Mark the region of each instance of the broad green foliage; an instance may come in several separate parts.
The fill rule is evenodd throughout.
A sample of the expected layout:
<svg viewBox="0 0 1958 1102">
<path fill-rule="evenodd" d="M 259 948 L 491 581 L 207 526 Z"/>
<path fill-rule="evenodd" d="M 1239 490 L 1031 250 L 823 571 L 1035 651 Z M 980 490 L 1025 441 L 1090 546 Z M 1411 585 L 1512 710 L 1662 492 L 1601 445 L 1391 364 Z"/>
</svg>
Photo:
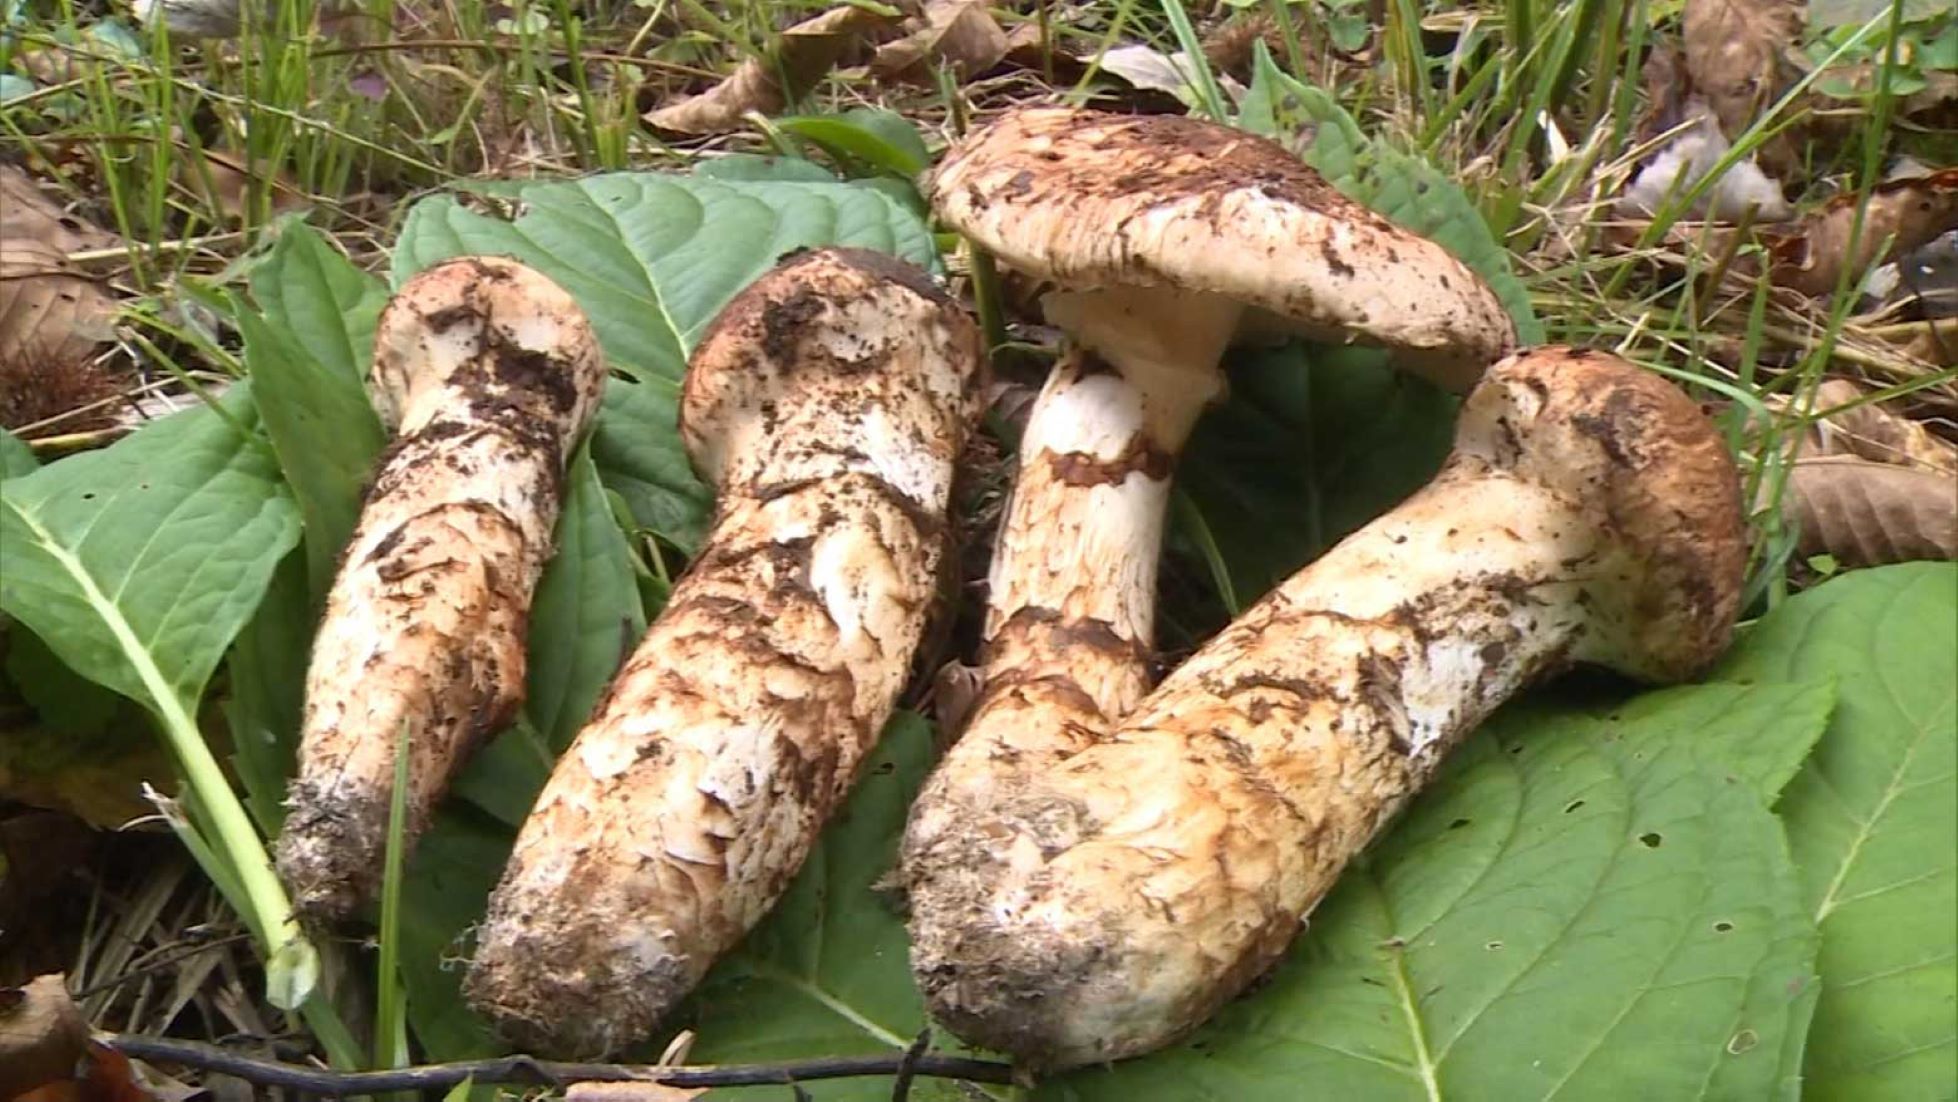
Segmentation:
<svg viewBox="0 0 1958 1102">
<path fill-rule="evenodd" d="M 690 1058 L 700 1062 L 760 1062 L 823 1055 L 860 1055 L 904 1049 L 925 1025 L 921 1001 L 912 983 L 902 921 L 875 885 L 891 872 L 906 812 L 933 758 L 931 726 L 917 716 L 902 713 L 886 729 L 854 791 L 834 819 L 775 912 L 714 970 L 693 1000 L 698 1038 Z M 809 1084 L 806 1089 L 820 1100 L 889 1099 L 889 1083 L 867 1080 Z M 918 1082 L 911 1097 L 921 1099 L 965 1097 L 943 1082 Z M 778 1088 L 735 1093 L 756 1098 L 780 1097 Z"/>
<path fill-rule="evenodd" d="M 532 604 L 525 711 L 533 726 L 546 737 L 553 753 L 563 750 L 583 725 L 599 695 L 645 630 L 647 620 L 640 604 L 627 541 L 612 516 L 603 487 L 588 452 L 580 451 L 571 463 L 566 482 L 566 495 L 556 533 L 556 550 L 549 569 L 541 579 Z"/>
<path fill-rule="evenodd" d="M 40 465 L 29 446 L 7 430 L 0 428 L 0 480 L 30 473 L 37 469 Z"/>
<path fill-rule="evenodd" d="M 240 385 L 221 401 L 220 408 L 181 412 L 102 451 L 80 455 L 6 482 L 0 498 L 0 607 L 33 629 L 65 663 L 85 677 L 151 707 L 158 705 L 153 690 L 169 691 L 184 705 L 194 704 L 233 637 L 259 603 L 276 565 L 299 538 L 298 514 L 265 441 L 253 431 L 256 420 L 246 387 Z"/>
<path fill-rule="evenodd" d="M 237 634 L 227 661 L 229 695 L 223 704 L 234 753 L 233 766 L 245 790 L 249 809 L 266 837 L 275 837 L 283 821 L 286 783 L 295 771 L 305 675 L 315 626 L 315 607 L 310 595 L 308 563 L 303 553 L 292 553 L 278 566 L 256 611 Z"/>
<path fill-rule="evenodd" d="M 686 355 L 721 305 L 792 250 L 834 244 L 880 249 L 935 269 L 937 259 L 927 228 L 918 215 L 876 189 L 830 181 L 727 179 L 617 172 L 574 181 L 538 183 L 512 189 L 523 212 L 510 222 L 474 212 L 450 195 L 426 199 L 410 212 L 392 257 L 397 285 L 418 270 L 453 256 L 475 253 L 509 255 L 539 269 L 570 292 L 589 316 L 614 367 L 630 378 L 608 387 L 593 454 L 606 483 L 624 495 L 639 524 L 690 550 L 703 530 L 712 495 L 695 480 L 674 435 L 675 388 L 684 373 Z"/>
<path fill-rule="evenodd" d="M 250 288 L 263 316 L 241 306 L 232 312 L 245 342 L 245 360 L 254 383 L 258 409 L 304 516 L 310 587 L 316 601 L 324 597 L 338 558 L 357 521 L 363 484 L 385 440 L 385 431 L 368 402 L 363 382 L 372 353 L 376 321 L 387 296 L 382 282 L 358 270 L 307 226 L 295 223 L 287 228 L 269 255 L 253 272 Z"/>
<path fill-rule="evenodd" d="M 372 356 L 375 328 L 389 294 L 384 282 L 356 268 L 316 231 L 300 222 L 286 227 L 265 261 L 253 271 L 250 281 L 251 294 L 269 322 L 303 345 L 309 356 L 324 367 L 358 383 L 365 377 Z"/>
<path fill-rule="evenodd" d="M 1783 795 L 1780 809 L 1802 878 L 1803 900 L 1821 931 L 1821 999 L 1807 1056 L 1805 1099 L 1949 1098 L 1958 1082 L 1958 565 L 1916 564 L 1853 572 L 1790 600 L 1755 628 L 1722 673 L 1727 678 L 1765 682 L 1836 680 L 1841 700 L 1825 736 Z"/>
<path fill-rule="evenodd" d="M 311 591 L 321 600 L 331 583 L 336 564 L 357 523 L 363 485 L 386 438 L 359 380 L 323 363 L 308 351 L 319 344 L 241 308 L 234 316 L 245 342 L 245 359 L 256 388 L 258 410 L 304 518 L 305 544 Z"/>
<path fill-rule="evenodd" d="M 1668 693 L 1609 712 L 1546 706 L 1513 710 L 1471 739 L 1386 839 L 1349 871 L 1309 921 L 1308 933 L 1265 988 L 1229 1006 L 1188 1041 L 1152 1057 L 1061 1078 L 1046 1088 L 1056 1098 L 1292 1099 L 1304 1081 L 1330 1099 L 1795 1098 L 1796 1059 L 1812 998 L 1813 939 L 1779 827 L 1768 808 L 1774 779 L 1819 736 L 1830 709 L 1827 688 L 1712 686 Z M 1730 773 L 1728 763 L 1775 762 Z"/>
<path fill-rule="evenodd" d="M 1375 349 L 1312 349 L 1295 345 L 1241 356 L 1230 375 L 1231 401 L 1204 416 L 1178 475 L 1178 483 L 1215 536 L 1235 590 L 1247 604 L 1345 536 L 1423 485 L 1437 470 L 1451 443 L 1456 399 L 1423 380 L 1389 369 Z M 1220 617 L 1190 633 L 1195 643 L 1222 626 Z"/>
</svg>

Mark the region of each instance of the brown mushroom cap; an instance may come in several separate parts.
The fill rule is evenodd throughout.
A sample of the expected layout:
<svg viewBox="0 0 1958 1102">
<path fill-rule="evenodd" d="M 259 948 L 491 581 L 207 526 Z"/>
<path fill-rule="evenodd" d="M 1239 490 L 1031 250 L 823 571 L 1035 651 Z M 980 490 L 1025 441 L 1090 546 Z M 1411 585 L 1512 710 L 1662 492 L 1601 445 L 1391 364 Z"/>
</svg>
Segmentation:
<svg viewBox="0 0 1958 1102">
<path fill-rule="evenodd" d="M 1395 350 L 1407 366 L 1456 391 L 1465 390 L 1516 343 L 1513 323 L 1492 290 L 1454 255 L 1346 198 L 1315 172 L 1274 141 L 1204 121 L 1170 116 L 1124 116 L 1066 108 L 1031 108 L 1011 112 L 958 146 L 935 171 L 927 186 L 932 205 L 946 222 L 1013 267 L 1069 288 L 1160 287 L 1223 296 L 1274 316 L 1298 334 L 1330 341 L 1362 340 Z"/>
<path fill-rule="evenodd" d="M 1619 579 L 1595 578 L 1586 591 L 1608 606 L 1575 657 L 1653 681 L 1676 681 L 1699 674 L 1721 655 L 1730 641 L 1745 574 L 1747 543 L 1737 467 L 1716 426 L 1685 393 L 1663 378 L 1608 353 L 1564 346 L 1544 346 L 1514 355 L 1491 367 L 1487 382 L 1464 404 L 1457 427 L 1457 453 L 1482 453 L 1489 461 L 1597 507 L 1618 548 Z"/>
</svg>

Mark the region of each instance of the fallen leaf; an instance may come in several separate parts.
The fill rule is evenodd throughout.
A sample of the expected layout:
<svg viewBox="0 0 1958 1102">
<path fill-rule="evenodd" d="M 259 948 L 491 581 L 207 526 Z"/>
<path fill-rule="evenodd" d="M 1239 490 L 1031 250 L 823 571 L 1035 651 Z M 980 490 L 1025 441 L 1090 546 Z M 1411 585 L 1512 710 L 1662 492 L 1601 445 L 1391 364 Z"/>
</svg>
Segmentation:
<svg viewBox="0 0 1958 1102">
<path fill-rule="evenodd" d="M 1089 61 L 1066 50 L 1062 44 L 1037 22 L 1027 21 L 1014 26 L 1007 34 L 1003 61 L 1017 68 L 1046 75 L 1051 81 L 1068 84 L 1076 83 L 1087 73 Z"/>
<path fill-rule="evenodd" d="M 97 282 L 70 263 L 69 253 L 115 246 L 117 238 L 65 212 L 45 197 L 26 174 L 13 166 L 0 165 L 0 361 L 19 361 L 33 355 L 64 363 L 87 357 L 98 344 L 113 337 L 114 301 Z"/>
<path fill-rule="evenodd" d="M 1705 96 L 1723 132 L 1731 140 L 1739 135 L 1801 75 L 1797 51 L 1804 24 L 1804 0 L 1685 0 L 1682 19 L 1686 69 L 1695 88 Z M 1761 145 L 1760 158 L 1770 171 L 1784 176 L 1800 163 L 1794 137 L 1786 133 Z"/>
<path fill-rule="evenodd" d="M 1100 56 L 1099 67 L 1105 72 L 1117 77 L 1138 90 L 1164 92 L 1191 106 L 1197 101 L 1193 79 L 1195 70 L 1187 53 L 1182 50 L 1169 55 L 1144 45 L 1130 45 L 1107 50 Z M 1239 82 L 1225 74 L 1213 74 L 1220 87 L 1234 99 L 1240 99 L 1246 90 Z"/>
<path fill-rule="evenodd" d="M 1871 461 L 1921 469 L 1958 478 L 1958 446 L 1931 434 L 1924 426 L 1886 408 L 1882 403 L 1864 402 L 1865 391 L 1850 380 L 1830 379 L 1816 387 L 1812 408 L 1822 415 L 1813 422 L 1801 446 L 1803 458 L 1847 454 Z"/>
<path fill-rule="evenodd" d="M 902 28 L 903 16 L 846 4 L 783 30 L 767 57 L 744 59 L 730 75 L 707 91 L 652 110 L 643 117 L 655 129 L 682 134 L 707 134 L 739 129 L 747 112 L 776 113 L 812 88 L 853 49 L 876 41 Z"/>
<path fill-rule="evenodd" d="M 43 1085 L 73 1076 L 77 1062 L 85 1052 L 88 1036 L 87 1025 L 69 995 L 62 974 L 41 975 L 23 987 L 0 988 L 0 1098 L 12 1098 Z"/>
<path fill-rule="evenodd" d="M 241 0 L 133 0 L 131 8 L 137 19 L 146 27 L 151 27 L 160 18 L 173 36 L 223 39 L 237 36 L 242 26 Z"/>
<path fill-rule="evenodd" d="M 1815 296 L 1833 292 L 1846 272 L 1852 280 L 1889 256 L 1913 250 L 1958 227 L 1958 167 L 1879 183 L 1870 193 L 1861 232 L 1852 251 L 1851 238 L 1862 195 L 1839 195 L 1803 219 L 1799 229 L 1791 234 L 1762 233 L 1771 258 L 1771 278 L 1777 283 Z"/>
<path fill-rule="evenodd" d="M 565 1102 L 686 1102 L 705 1093 L 707 1088 L 681 1088 L 658 1083 L 606 1082 L 586 1082 L 572 1084 L 565 1094 Z"/>
<path fill-rule="evenodd" d="M 1871 461 L 1851 456 L 1821 456 L 1795 460 L 1785 490 L 1784 508 L 1799 530 L 1798 550 L 1805 555 L 1827 553 L 1849 568 L 1910 561 L 1958 559 L 1958 481 L 1938 472 Z"/>
<path fill-rule="evenodd" d="M 948 65 L 960 79 L 969 79 L 997 65 L 1008 52 L 1008 38 L 992 14 L 990 0 L 930 0 L 924 10 L 923 25 L 901 38 L 879 46 L 870 63 L 869 72 L 878 79 L 893 82 L 929 82 L 932 64 Z"/>
</svg>

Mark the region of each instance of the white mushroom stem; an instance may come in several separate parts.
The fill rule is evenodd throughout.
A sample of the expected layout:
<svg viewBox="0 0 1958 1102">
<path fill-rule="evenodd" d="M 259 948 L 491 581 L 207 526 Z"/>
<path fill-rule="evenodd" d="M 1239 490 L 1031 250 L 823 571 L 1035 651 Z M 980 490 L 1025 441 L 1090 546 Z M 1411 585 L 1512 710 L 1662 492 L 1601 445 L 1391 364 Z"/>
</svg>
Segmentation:
<svg viewBox="0 0 1958 1102">
<path fill-rule="evenodd" d="M 530 1050 L 595 1057 L 640 1040 L 770 908 L 805 858 L 893 709 L 937 593 L 954 467 L 982 391 L 977 331 L 956 307 L 915 268 L 855 249 L 806 253 L 763 277 L 728 304 L 691 357 L 680 424 L 696 467 L 719 484 L 718 514 L 706 544 L 542 792 L 489 906 L 466 991 L 512 1041 Z"/>
<path fill-rule="evenodd" d="M 534 587 L 551 552 L 566 457 L 598 406 L 606 365 L 592 330 L 572 299 L 542 275 L 506 259 L 472 258 L 445 263 L 413 278 L 391 301 L 379 323 L 371 379 L 376 405 L 398 435 L 383 459 L 328 599 L 308 670 L 299 767 L 279 848 L 279 867 L 303 913 L 323 918 L 343 914 L 370 895 L 381 874 L 399 744 L 409 738 L 407 836 L 412 843 L 469 749 L 514 717 L 525 691 L 525 627 Z"/>
<path fill-rule="evenodd" d="M 1155 289 L 1053 294 L 1043 303 L 1049 320 L 1066 329 L 1079 346 L 1057 365 L 1035 403 L 1021 442 L 1019 471 L 991 564 L 978 700 L 963 732 L 914 805 L 904 850 L 930 867 L 928 853 L 957 821 L 979 812 L 1014 775 L 1039 771 L 1104 737 L 1149 688 L 1157 570 L 1174 463 L 1200 413 L 1224 387 L 1218 364 L 1242 309 L 1226 298 Z"/>
<path fill-rule="evenodd" d="M 1178 668 L 1111 735 L 1046 770 L 1015 776 L 910 860 L 913 966 L 933 1013 L 965 1039 L 1047 1069 L 1095 1063 L 1148 1051 L 1193 1028 L 1275 962 L 1349 861 L 1430 777 L 1442 756 L 1520 687 L 1575 660 L 1657 680 L 1687 677 L 1716 658 L 1731 632 L 1745 553 L 1735 473 L 1718 433 L 1676 388 L 1608 356 L 1545 349 L 1498 364 L 1465 406 L 1453 456 L 1435 482 L 1283 584 Z"/>
</svg>

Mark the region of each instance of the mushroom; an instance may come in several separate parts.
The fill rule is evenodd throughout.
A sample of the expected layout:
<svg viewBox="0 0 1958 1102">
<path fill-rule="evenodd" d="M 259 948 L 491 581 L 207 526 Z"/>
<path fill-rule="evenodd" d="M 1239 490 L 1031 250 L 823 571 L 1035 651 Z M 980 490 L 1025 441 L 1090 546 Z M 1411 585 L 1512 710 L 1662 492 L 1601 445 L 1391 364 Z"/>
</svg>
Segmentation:
<svg viewBox="0 0 1958 1102">
<path fill-rule="evenodd" d="M 383 457 L 328 598 L 307 674 L 298 775 L 292 784 L 277 863 L 301 913 L 320 919 L 342 916 L 371 895 L 381 876 L 400 740 L 408 738 L 407 839 L 417 837 L 456 769 L 478 743 L 513 719 L 525 695 L 525 629 L 534 588 L 551 553 L 566 460 L 598 407 L 607 369 L 592 329 L 572 298 L 543 275 L 510 260 L 482 257 L 450 261 L 420 273 L 399 290 L 380 317 L 370 381 L 377 407 L 397 436 Z"/>
<path fill-rule="evenodd" d="M 554 772 L 524 827 L 488 909 L 465 991 L 514 1043 L 538 1051 L 597 1057 L 643 1037 L 769 909 L 798 869 L 892 711 L 932 606 L 949 537 L 946 516 L 956 459 L 977 412 L 983 383 L 977 329 L 917 268 L 862 249 L 802 253 L 762 277 L 728 303 L 694 350 L 681 399 L 681 434 L 698 471 L 718 486 L 717 515 L 705 546 Z"/>
<path fill-rule="evenodd" d="M 1731 640 L 1746 554 L 1737 475 L 1719 434 L 1690 399 L 1670 384 L 1609 354 L 1545 347 L 1497 363 L 1463 406 L 1452 456 L 1431 484 L 1282 584 L 1169 675 L 1108 738 L 1000 794 L 980 813 L 950 825 L 922 890 L 912 889 L 913 969 L 933 1014 L 966 1040 L 1050 1070 L 1116 1059 L 1155 1049 L 1194 1027 L 1277 961 L 1344 867 L 1431 776 L 1444 755 L 1517 690 L 1572 663 L 1594 663 L 1651 682 L 1685 679 L 1705 669 Z"/>
<path fill-rule="evenodd" d="M 1512 323 L 1489 287 L 1439 245 L 1400 228 L 1349 200 L 1274 141 L 1181 117 L 1124 117 L 1082 110 L 1039 108 L 1014 111 L 964 142 L 939 167 L 928 188 L 940 217 L 1007 265 L 1054 284 L 1042 307 L 1075 344 L 1044 385 L 1022 439 L 1017 480 L 991 565 L 979 697 L 964 732 L 915 804 L 903 849 L 908 888 L 929 894 L 937 849 L 962 820 L 983 812 L 996 795 L 1104 736 L 1149 688 L 1157 562 L 1173 466 L 1199 414 L 1225 387 L 1219 361 L 1231 341 L 1287 334 L 1385 345 L 1402 365 L 1446 387 L 1464 391 L 1515 342 Z"/>
</svg>

